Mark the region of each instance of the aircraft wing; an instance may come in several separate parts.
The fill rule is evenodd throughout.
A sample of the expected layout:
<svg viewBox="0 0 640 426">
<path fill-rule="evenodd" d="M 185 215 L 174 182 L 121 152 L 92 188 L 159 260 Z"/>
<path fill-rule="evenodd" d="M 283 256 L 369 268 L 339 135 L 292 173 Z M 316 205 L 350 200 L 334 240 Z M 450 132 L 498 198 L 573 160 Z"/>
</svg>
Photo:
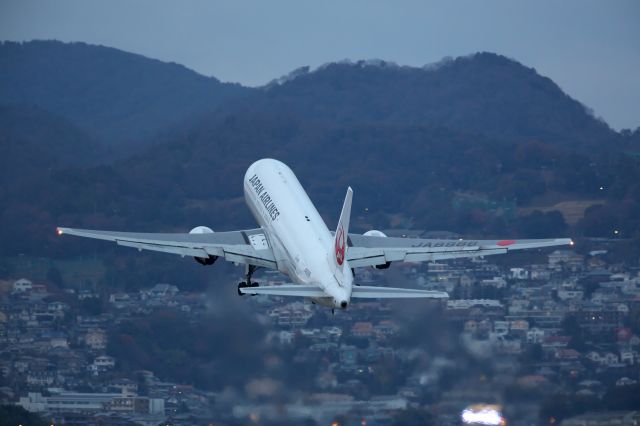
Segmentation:
<svg viewBox="0 0 640 426">
<path fill-rule="evenodd" d="M 118 245 L 136 248 L 140 250 L 148 250 L 206 259 L 210 256 L 217 256 L 236 263 L 242 263 L 276 269 L 276 261 L 265 232 L 262 228 L 249 230 L 196 234 L 184 233 L 144 233 L 122 232 L 76 229 L 59 227 L 56 232 L 60 235 L 72 235 L 116 242 Z"/>
<path fill-rule="evenodd" d="M 548 247 L 574 244 L 570 238 L 544 239 L 500 240 L 449 240 L 369 236 L 354 234 L 349 234 L 347 258 L 351 267 L 357 267 L 383 265 L 389 262 L 419 262 L 502 254 L 515 250 Z"/>
</svg>

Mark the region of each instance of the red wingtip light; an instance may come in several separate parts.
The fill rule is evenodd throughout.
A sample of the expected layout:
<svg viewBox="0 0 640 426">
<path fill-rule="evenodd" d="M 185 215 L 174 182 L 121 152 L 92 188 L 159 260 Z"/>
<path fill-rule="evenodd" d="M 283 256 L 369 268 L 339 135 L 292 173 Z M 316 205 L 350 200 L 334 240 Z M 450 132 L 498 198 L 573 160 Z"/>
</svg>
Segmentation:
<svg viewBox="0 0 640 426">
<path fill-rule="evenodd" d="M 59 236 L 63 234 L 63 232 L 61 228 L 56 228 L 56 234 Z"/>
</svg>

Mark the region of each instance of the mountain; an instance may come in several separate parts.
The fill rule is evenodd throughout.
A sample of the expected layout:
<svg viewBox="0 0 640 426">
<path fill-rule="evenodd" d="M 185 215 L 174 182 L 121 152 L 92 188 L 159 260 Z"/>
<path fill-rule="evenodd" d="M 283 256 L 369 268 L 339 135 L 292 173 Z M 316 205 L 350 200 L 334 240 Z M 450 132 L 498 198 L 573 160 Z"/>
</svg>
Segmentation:
<svg viewBox="0 0 640 426">
<path fill-rule="evenodd" d="M 173 128 L 193 128 L 199 120 L 209 122 L 227 114 L 260 114 L 265 112 L 327 122 L 438 126 L 470 134 L 479 134 L 520 143 L 534 140 L 583 151 L 619 149 L 621 136 L 592 115 L 587 108 L 564 93 L 554 82 L 517 62 L 497 54 L 483 53 L 446 60 L 420 68 L 396 65 L 385 61 L 365 61 L 330 63 L 313 71 L 304 66 L 260 89 L 252 89 L 202 76 L 178 64 L 167 63 L 107 47 L 51 41 L 33 41 L 24 43 L 4 42 L 0 44 L 0 104 L 32 104 L 60 115 L 93 137 L 126 154 L 150 142 L 164 139 L 158 133 Z"/>
<path fill-rule="evenodd" d="M 58 200 L 56 203 L 65 202 L 67 211 L 73 199 L 73 194 L 65 194 L 64 200 L 60 198 L 61 191 L 54 177 L 62 171 L 88 168 L 99 162 L 106 151 L 102 145 L 64 118 L 32 105 L 0 105 L 0 189 L 0 233 L 4 242 L 11 241 L 11 244 L 2 244 L 6 248 L 11 247 L 12 253 L 25 247 L 37 250 L 46 234 L 50 232 L 51 224 L 56 216 L 48 207 L 48 200 Z M 38 242 L 34 245 L 28 245 L 34 241 Z"/>
<path fill-rule="evenodd" d="M 574 197 L 600 197 L 599 186 L 612 186 L 617 178 L 613 169 L 615 161 L 605 154 L 596 162 L 583 154 L 540 142 L 513 143 L 507 140 L 476 134 L 468 134 L 445 127 L 370 123 L 331 123 L 306 120 L 290 115 L 246 113 L 228 117 L 222 122 L 199 126 L 168 143 L 159 145 L 116 166 L 129 183 L 127 187 L 135 197 L 159 203 L 159 207 L 145 213 L 146 223 L 174 223 L 171 218 L 194 217 L 205 219 L 207 210 L 217 212 L 210 220 L 223 225 L 252 223 L 242 206 L 241 184 L 246 168 L 255 160 L 265 157 L 278 158 L 292 167 L 327 221 L 332 224 L 347 185 L 354 186 L 354 211 L 366 208 L 368 212 L 361 222 L 388 228 L 387 215 L 401 212 L 414 217 L 416 226 L 432 229 L 442 227 L 468 233 L 480 225 L 488 227 L 491 217 L 484 217 L 474 221 L 453 211 L 452 200 L 456 192 L 473 192 L 498 202 L 509 201 L 518 206 L 527 206 L 536 197 L 552 191 Z M 637 175 L 631 169 L 626 178 Z M 197 212 L 183 206 L 197 206 Z"/>
<path fill-rule="evenodd" d="M 222 83 L 215 78 L 202 76 L 178 64 L 167 63 L 111 48 L 80 43 L 63 43 L 55 41 L 34 41 L 25 43 L 5 42 L 0 44 L 0 103 L 36 105 L 60 115 L 95 138 L 115 147 L 142 144 L 161 130 L 172 125 L 199 115 L 211 112 L 230 99 L 246 95 L 249 90 L 237 84 Z"/>
<path fill-rule="evenodd" d="M 217 230 L 255 226 L 242 198 L 242 178 L 248 164 L 262 157 L 280 158 L 292 167 L 329 225 L 335 222 L 347 184 L 354 186 L 354 230 L 412 225 L 424 229 L 447 229 L 469 235 L 542 237 L 562 234 L 607 236 L 615 227 L 626 235 L 640 234 L 640 163 L 637 158 L 618 151 L 634 144 L 639 133 L 617 134 L 546 78 L 511 60 L 495 54 L 479 54 L 423 68 L 401 67 L 383 62 L 332 63 L 313 71 L 301 69 L 258 90 L 225 85 L 180 67 L 102 47 L 47 42 L 2 45 L 3 49 L 43 49 L 40 55 L 33 53 L 32 68 L 16 52 L 12 61 L 1 57 L 12 73 L 0 67 L 0 79 L 12 95 L 13 102 L 0 109 L 0 136 L 5 168 L 0 195 L 0 240 L 12 243 L 0 247 L 2 255 L 21 253 L 66 256 L 84 254 L 93 243 L 85 241 L 59 242 L 52 232 L 56 225 L 93 228 L 150 231 L 186 230 L 202 224 Z M 85 150 L 104 142 L 110 150 L 119 141 L 102 139 L 107 134 L 122 131 L 117 120 L 103 120 L 99 132 L 38 98 L 54 103 L 55 95 L 66 95 L 64 106 L 83 104 L 86 116 L 103 118 L 129 111 L 128 126 L 142 125 L 147 133 L 146 143 L 126 158 L 97 164 Z M 579 223 L 567 224 L 561 214 L 540 200 L 573 200 L 591 207 Z M 76 70 L 76 79 L 43 76 L 37 65 L 49 66 L 43 58 L 66 57 L 52 73 L 63 74 L 77 68 L 87 67 L 103 77 L 82 88 L 92 73 Z M 182 98 L 200 84 L 237 91 L 222 100 L 216 90 L 192 94 L 196 107 Z M 147 72 L 146 82 L 138 92 L 140 70 Z M 154 94 L 156 101 L 140 101 L 140 93 Z M 176 125 L 169 126 L 166 116 L 174 116 Z M 167 93 L 183 102 L 167 102 Z M 12 85 L 7 74 L 23 83 Z M 54 84 L 65 80 L 66 91 Z M 166 91 L 167 84 L 175 84 L 175 90 Z M 133 152 L 127 144 L 120 152 Z"/>
<path fill-rule="evenodd" d="M 305 68 L 297 70 L 289 76 L 275 81 L 248 99 L 241 109 L 254 112 L 268 111 L 297 116 L 305 119 L 322 120 L 345 123 L 381 123 L 440 126 L 471 134 L 479 134 L 522 143 L 534 140 L 584 151 L 595 149 L 616 149 L 615 145 L 619 143 L 619 135 L 604 122 L 595 118 L 586 107 L 567 95 L 550 79 L 539 75 L 535 70 L 503 56 L 491 53 L 479 53 L 470 56 L 447 60 L 421 68 L 401 66 L 382 61 L 369 61 L 330 63 L 312 72 Z"/>
<path fill-rule="evenodd" d="M 32 105 L 0 105 L 0 158 L 0 182 L 6 182 L 14 176 L 18 176 L 22 179 L 28 179 L 52 168 L 68 165 L 87 165 L 97 162 L 104 153 L 105 149 L 84 132 L 64 118 Z"/>
</svg>

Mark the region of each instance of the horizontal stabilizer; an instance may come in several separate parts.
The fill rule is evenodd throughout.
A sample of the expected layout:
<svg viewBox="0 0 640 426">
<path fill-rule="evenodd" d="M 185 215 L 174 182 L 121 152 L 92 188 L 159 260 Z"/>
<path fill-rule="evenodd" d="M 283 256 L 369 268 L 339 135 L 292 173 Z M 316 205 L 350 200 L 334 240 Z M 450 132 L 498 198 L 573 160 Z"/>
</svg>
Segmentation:
<svg viewBox="0 0 640 426">
<path fill-rule="evenodd" d="M 381 298 L 424 298 L 441 299 L 449 297 L 448 293 L 439 291 L 433 291 L 412 289 L 384 287 L 362 286 L 354 286 L 351 297 L 354 298 Z"/>
<path fill-rule="evenodd" d="M 381 299 L 400 298 L 420 298 L 443 299 L 449 297 L 448 293 L 439 291 L 433 291 L 401 288 L 362 286 L 353 286 L 351 298 L 377 298 Z M 240 288 L 240 293 L 256 295 L 291 296 L 316 298 L 329 297 L 321 288 L 311 285 L 280 285 L 278 286 L 272 286 L 250 287 Z"/>
<path fill-rule="evenodd" d="M 239 288 L 240 292 L 244 294 L 249 294 L 256 295 L 260 294 L 264 295 L 283 296 L 314 297 L 313 298 L 327 297 L 327 295 L 320 287 L 309 285 L 280 285 L 278 286 L 271 286 L 251 287 Z"/>
</svg>

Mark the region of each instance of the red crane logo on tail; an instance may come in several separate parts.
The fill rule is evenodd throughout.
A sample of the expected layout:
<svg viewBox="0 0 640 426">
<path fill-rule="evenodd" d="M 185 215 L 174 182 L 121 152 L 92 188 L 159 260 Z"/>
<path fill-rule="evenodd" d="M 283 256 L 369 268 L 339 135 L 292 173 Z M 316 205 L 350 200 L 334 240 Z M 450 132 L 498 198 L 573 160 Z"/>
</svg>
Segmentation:
<svg viewBox="0 0 640 426">
<path fill-rule="evenodd" d="M 337 231 L 335 241 L 335 249 L 336 261 L 339 266 L 343 265 L 345 254 L 345 236 L 344 229 L 341 225 Z"/>
</svg>

